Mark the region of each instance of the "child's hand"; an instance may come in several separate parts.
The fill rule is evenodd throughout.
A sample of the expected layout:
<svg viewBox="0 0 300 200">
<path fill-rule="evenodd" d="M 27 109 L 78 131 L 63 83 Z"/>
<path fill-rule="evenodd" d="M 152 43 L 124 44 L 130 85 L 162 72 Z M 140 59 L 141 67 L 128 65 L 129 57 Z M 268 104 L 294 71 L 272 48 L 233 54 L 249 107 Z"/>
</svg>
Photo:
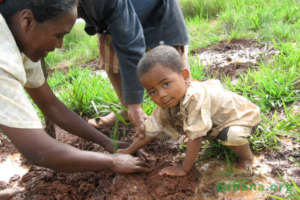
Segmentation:
<svg viewBox="0 0 300 200">
<path fill-rule="evenodd" d="M 143 139 L 145 136 L 145 128 L 144 124 L 140 124 L 140 125 L 135 127 L 136 132 L 134 136 L 134 140 L 139 139 Z"/>
<path fill-rule="evenodd" d="M 177 176 L 185 176 L 187 173 L 183 168 L 182 166 L 169 166 L 171 167 L 167 167 L 163 169 L 159 172 L 159 175 L 163 176 L 161 175 Z"/>
</svg>

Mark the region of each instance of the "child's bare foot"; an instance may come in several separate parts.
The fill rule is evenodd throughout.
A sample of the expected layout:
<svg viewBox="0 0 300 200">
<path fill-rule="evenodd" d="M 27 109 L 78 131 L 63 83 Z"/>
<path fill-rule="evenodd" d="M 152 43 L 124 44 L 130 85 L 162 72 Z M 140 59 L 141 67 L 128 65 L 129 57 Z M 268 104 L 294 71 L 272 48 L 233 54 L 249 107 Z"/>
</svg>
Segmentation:
<svg viewBox="0 0 300 200">
<path fill-rule="evenodd" d="M 88 120 L 88 124 L 89 124 L 94 127 L 97 128 L 112 127 L 117 119 L 118 119 L 115 113 L 113 112 L 112 112 L 107 115 L 102 117 L 98 117 L 91 119 Z M 126 120 L 128 120 L 127 112 L 123 110 L 119 114 Z"/>
<path fill-rule="evenodd" d="M 97 128 L 109 127 L 113 126 L 114 123 L 117 119 L 116 115 L 112 112 L 111 113 L 107 115 L 102 117 L 98 117 L 91 119 L 88 120 L 88 124 L 89 124 L 94 127 Z"/>
</svg>

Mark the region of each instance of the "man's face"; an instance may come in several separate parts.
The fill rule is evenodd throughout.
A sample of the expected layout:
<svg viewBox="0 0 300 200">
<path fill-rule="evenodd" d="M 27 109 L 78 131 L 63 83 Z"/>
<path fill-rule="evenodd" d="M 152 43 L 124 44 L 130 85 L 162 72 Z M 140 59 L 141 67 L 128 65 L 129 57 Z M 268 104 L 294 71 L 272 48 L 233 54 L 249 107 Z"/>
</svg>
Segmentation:
<svg viewBox="0 0 300 200">
<path fill-rule="evenodd" d="M 187 69 L 184 69 L 182 73 L 179 73 L 172 70 L 157 63 L 152 69 L 141 76 L 140 80 L 142 84 L 147 91 L 149 95 L 154 102 L 161 107 L 165 108 L 174 107 L 181 101 L 185 94 L 186 90 L 186 82 L 189 77 Z"/>
<path fill-rule="evenodd" d="M 65 34 L 69 33 L 71 29 L 74 24 L 77 17 L 77 10 L 75 6 L 70 10 L 61 16 L 54 19 L 48 20 L 38 24 L 35 20 L 35 25 L 30 28 L 26 29 L 26 31 L 23 31 L 23 35 L 19 35 L 18 41 L 19 40 L 18 44 L 21 51 L 28 57 L 35 62 L 46 56 L 50 52 L 57 48 L 61 48 Z"/>
</svg>

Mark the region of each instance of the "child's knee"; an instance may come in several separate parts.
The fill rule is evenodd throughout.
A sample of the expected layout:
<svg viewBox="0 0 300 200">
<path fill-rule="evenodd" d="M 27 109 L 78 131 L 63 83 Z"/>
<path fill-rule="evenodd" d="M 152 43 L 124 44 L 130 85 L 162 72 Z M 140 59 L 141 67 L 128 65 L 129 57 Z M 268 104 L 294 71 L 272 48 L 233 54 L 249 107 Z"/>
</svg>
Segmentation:
<svg viewBox="0 0 300 200">
<path fill-rule="evenodd" d="M 239 126 L 233 126 L 229 127 L 226 140 L 220 142 L 224 145 L 229 146 L 241 146 L 249 143 L 248 140 L 249 136 L 250 137 L 252 130 L 252 128 L 251 127 Z"/>
</svg>

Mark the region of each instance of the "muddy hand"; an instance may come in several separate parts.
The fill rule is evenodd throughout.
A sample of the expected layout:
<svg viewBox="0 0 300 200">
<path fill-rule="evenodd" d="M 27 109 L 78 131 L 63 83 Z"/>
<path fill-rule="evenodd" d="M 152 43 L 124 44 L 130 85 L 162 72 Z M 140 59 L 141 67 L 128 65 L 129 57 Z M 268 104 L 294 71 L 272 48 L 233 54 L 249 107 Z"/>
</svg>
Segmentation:
<svg viewBox="0 0 300 200">
<path fill-rule="evenodd" d="M 187 174 L 183 168 L 184 167 L 178 166 L 169 166 L 171 167 L 167 167 L 163 169 L 159 172 L 159 175 L 163 176 L 161 175 L 177 176 L 185 176 Z"/>
<path fill-rule="evenodd" d="M 113 166 L 112 170 L 115 172 L 120 173 L 126 173 L 145 172 L 150 172 L 150 169 L 146 167 L 145 168 L 145 163 L 140 159 L 136 157 L 134 157 L 130 155 L 124 154 L 114 154 L 113 157 Z"/>
<path fill-rule="evenodd" d="M 19 193 L 24 192 L 25 190 L 24 188 L 16 187 L 8 189 L 1 191 L 0 192 L 0 200 L 7 200 L 11 199 L 11 198 Z"/>
<path fill-rule="evenodd" d="M 155 158 L 149 154 L 143 149 L 139 149 L 136 154 L 137 156 L 145 161 L 155 161 Z"/>
</svg>

